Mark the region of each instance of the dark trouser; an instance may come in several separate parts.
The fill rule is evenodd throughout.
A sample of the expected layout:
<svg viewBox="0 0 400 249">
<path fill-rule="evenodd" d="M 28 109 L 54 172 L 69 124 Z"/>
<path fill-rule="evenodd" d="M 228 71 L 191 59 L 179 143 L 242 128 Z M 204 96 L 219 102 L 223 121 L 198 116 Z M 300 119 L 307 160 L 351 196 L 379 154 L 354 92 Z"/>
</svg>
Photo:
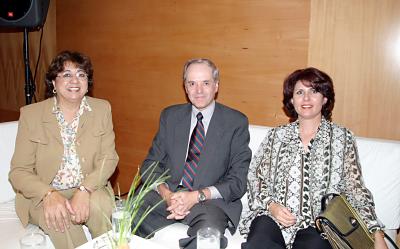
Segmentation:
<svg viewBox="0 0 400 249">
<path fill-rule="evenodd" d="M 228 227 L 228 219 L 223 210 L 216 206 L 211 204 L 206 201 L 206 203 L 194 205 L 185 219 L 179 221 L 166 219 L 169 213 L 166 209 L 167 207 L 165 202 L 161 203 L 158 207 L 153 210 L 142 223 L 136 233 L 136 235 L 143 237 L 152 237 L 154 232 L 161 228 L 177 222 L 181 222 L 189 226 L 187 233 L 189 237 L 180 240 L 179 244 L 181 248 L 190 249 L 196 249 L 196 234 L 199 229 L 205 227 L 213 227 L 219 230 L 221 234 L 221 248 L 225 248 L 227 245 L 227 240 L 224 236 L 225 229 Z M 140 209 L 138 217 L 148 207 L 152 207 L 161 200 L 160 196 L 155 191 L 151 191 L 146 196 L 143 204 Z M 133 228 L 138 220 L 134 219 Z"/>
<path fill-rule="evenodd" d="M 286 247 L 285 242 L 283 236 L 279 227 L 273 219 L 268 216 L 263 215 L 255 218 L 251 224 L 249 234 L 246 242 L 242 244 L 242 249 L 285 249 Z M 308 228 L 300 230 L 297 232 L 294 243 L 292 249 L 332 249 L 328 241 L 321 238 L 320 234 L 318 233 L 316 229 L 312 227 L 308 227 Z"/>
</svg>

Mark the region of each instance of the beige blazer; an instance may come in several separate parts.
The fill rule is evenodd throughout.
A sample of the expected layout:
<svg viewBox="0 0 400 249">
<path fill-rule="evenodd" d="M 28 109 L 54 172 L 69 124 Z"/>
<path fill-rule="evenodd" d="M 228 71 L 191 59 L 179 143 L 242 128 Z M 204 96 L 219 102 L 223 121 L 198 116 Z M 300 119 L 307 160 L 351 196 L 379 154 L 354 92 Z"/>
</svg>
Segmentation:
<svg viewBox="0 0 400 249">
<path fill-rule="evenodd" d="M 11 169 L 9 175 L 9 179 L 16 193 L 16 211 L 24 227 L 29 223 L 29 206 L 40 204 L 44 196 L 51 188 L 50 184 L 60 167 L 64 148 L 57 120 L 52 111 L 55 99 L 51 98 L 41 102 L 22 107 L 20 111 L 20 116 L 14 154 L 11 163 Z M 82 185 L 94 190 L 106 186 L 117 165 L 119 159 L 115 149 L 115 135 L 113 129 L 111 110 L 110 104 L 104 100 L 88 97 L 86 98 L 93 111 L 84 113 L 80 118 L 76 141 L 77 150 L 84 179 Z"/>
</svg>

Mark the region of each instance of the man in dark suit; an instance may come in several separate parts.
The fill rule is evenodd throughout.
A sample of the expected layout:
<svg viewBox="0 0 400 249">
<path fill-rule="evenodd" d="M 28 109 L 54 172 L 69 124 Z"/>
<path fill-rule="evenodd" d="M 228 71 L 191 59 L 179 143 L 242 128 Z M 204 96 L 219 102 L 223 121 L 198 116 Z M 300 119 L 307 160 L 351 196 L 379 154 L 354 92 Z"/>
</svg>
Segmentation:
<svg viewBox="0 0 400 249">
<path fill-rule="evenodd" d="M 218 91 L 219 83 L 219 72 L 214 63 L 207 59 L 191 59 L 184 65 L 183 79 L 184 87 L 188 98 L 191 103 L 171 106 L 161 112 L 159 128 L 148 154 L 140 170 L 142 174 L 155 162 L 159 162 L 158 167 L 155 171 L 156 177 L 166 171 L 170 178 L 164 183 L 157 186 L 155 190 L 150 192 L 141 208 L 142 212 L 146 207 L 153 206 L 162 199 L 166 200 L 150 214 L 141 225 L 137 234 L 145 237 L 160 228 L 176 222 L 181 222 L 189 226 L 188 237 L 179 241 L 181 248 L 196 248 L 196 233 L 198 229 L 205 227 L 216 227 L 223 235 L 227 227 L 233 235 L 238 224 L 242 208 L 240 199 L 246 191 L 246 179 L 251 156 L 251 151 L 248 146 L 249 141 L 248 122 L 247 117 L 240 112 L 218 103 L 214 99 Z M 225 248 L 227 244 L 226 238 L 222 235 L 220 247 Z M 142 180 L 146 180 L 146 174 Z"/>
</svg>

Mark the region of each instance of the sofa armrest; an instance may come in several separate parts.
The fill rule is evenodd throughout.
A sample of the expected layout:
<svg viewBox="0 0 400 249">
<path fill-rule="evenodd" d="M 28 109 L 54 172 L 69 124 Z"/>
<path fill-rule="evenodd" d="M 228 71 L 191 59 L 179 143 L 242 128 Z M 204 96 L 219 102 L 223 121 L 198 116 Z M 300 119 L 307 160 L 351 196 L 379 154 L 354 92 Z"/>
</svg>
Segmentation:
<svg viewBox="0 0 400 249">
<path fill-rule="evenodd" d="M 15 193 L 12 188 L 10 183 L 8 180 L 8 174 L 10 170 L 10 164 L 12 156 L 14 152 L 18 123 L 17 120 L 12 122 L 8 122 L 0 123 L 0 172 L 0 203 L 6 202 L 11 200 L 15 198 Z"/>
</svg>

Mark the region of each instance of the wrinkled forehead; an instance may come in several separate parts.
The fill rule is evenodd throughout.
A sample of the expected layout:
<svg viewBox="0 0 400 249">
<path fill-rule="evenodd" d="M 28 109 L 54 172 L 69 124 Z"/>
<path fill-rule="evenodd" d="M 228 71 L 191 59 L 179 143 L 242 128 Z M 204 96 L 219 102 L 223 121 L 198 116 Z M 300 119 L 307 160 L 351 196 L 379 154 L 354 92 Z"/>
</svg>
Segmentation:
<svg viewBox="0 0 400 249">
<path fill-rule="evenodd" d="M 212 79 L 212 68 L 206 64 L 202 63 L 191 64 L 187 69 L 186 76 L 186 80 L 203 79 L 207 78 L 208 79 Z"/>
<path fill-rule="evenodd" d="M 187 69 L 187 72 L 194 71 L 206 71 L 211 73 L 212 71 L 212 67 L 206 63 L 205 62 L 199 63 L 201 62 L 196 62 L 191 64 L 190 64 Z"/>
</svg>

